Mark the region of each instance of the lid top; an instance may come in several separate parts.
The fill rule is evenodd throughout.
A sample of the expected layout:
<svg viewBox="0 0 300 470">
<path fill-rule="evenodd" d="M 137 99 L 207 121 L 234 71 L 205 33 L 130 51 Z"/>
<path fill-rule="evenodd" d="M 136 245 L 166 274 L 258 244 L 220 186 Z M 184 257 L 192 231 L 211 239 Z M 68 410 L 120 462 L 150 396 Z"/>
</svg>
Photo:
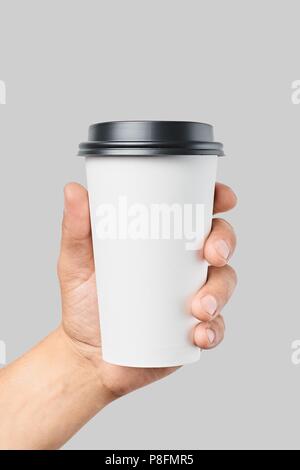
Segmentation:
<svg viewBox="0 0 300 470">
<path fill-rule="evenodd" d="M 182 121 L 115 121 L 92 124 L 89 128 L 88 142 L 80 144 L 79 149 L 79 155 L 151 155 L 168 154 L 175 155 L 193 154 L 224 155 L 222 144 L 214 141 L 214 137 L 213 126 L 205 123 Z"/>
</svg>

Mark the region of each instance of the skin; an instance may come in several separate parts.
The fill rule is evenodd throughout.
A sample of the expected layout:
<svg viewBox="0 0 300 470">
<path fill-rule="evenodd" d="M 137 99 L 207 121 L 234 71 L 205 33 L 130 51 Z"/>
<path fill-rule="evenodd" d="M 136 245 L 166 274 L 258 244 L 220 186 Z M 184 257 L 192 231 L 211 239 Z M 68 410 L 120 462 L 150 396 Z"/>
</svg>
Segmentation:
<svg viewBox="0 0 300 470">
<path fill-rule="evenodd" d="M 64 189 L 64 210 L 61 247 L 58 265 L 58 272 L 62 302 L 62 321 L 59 327 L 33 349 L 0 371 L 0 449 L 58 449 L 90 419 L 104 407 L 119 397 L 171 374 L 177 368 L 133 368 L 110 365 L 102 360 L 98 306 L 87 190 L 79 184 L 70 183 Z M 211 233 L 205 243 L 204 255 L 210 265 L 207 282 L 190 301 L 190 313 L 201 321 L 191 333 L 192 341 L 202 349 L 213 349 L 224 339 L 225 326 L 221 311 L 231 296 L 237 281 L 235 271 L 227 264 L 236 246 L 235 234 L 229 223 L 222 219 L 214 218 Z M 215 192 L 214 213 L 227 212 L 236 205 L 237 199 L 232 189 L 217 182 Z"/>
</svg>

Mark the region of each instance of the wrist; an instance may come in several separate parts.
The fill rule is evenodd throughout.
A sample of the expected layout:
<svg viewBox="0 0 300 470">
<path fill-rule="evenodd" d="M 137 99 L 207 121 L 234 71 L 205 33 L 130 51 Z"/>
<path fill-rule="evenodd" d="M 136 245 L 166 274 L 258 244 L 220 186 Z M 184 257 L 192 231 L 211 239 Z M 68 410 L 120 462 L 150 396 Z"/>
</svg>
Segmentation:
<svg viewBox="0 0 300 470">
<path fill-rule="evenodd" d="M 100 411 L 104 407 L 116 399 L 116 395 L 106 386 L 103 380 L 101 372 L 101 366 L 102 362 L 99 349 L 90 345 L 83 343 L 72 338 L 66 333 L 62 325 L 53 333 L 57 336 L 57 341 L 64 345 L 65 355 L 68 359 L 70 369 L 74 371 L 74 380 L 87 383 L 88 393 L 92 398 L 92 405 L 96 413 Z"/>
<path fill-rule="evenodd" d="M 105 385 L 102 379 L 99 366 L 101 361 L 100 354 L 96 354 L 89 345 L 80 344 L 75 340 L 69 337 L 61 325 L 53 334 L 56 336 L 57 343 L 62 345 L 64 351 L 64 355 L 67 361 L 67 367 L 70 372 L 71 370 L 71 381 L 74 387 L 82 387 L 85 391 L 86 396 L 92 414 L 96 414 L 115 399 L 112 393 Z"/>
<path fill-rule="evenodd" d="M 78 353 L 62 329 L 58 328 L 31 350 L 5 368 L 1 374 L 0 381 L 1 398 L 0 403 L 0 449 L 29 449 L 34 450 L 59 448 L 76 433 L 79 429 L 105 406 L 112 401 L 112 395 L 102 383 L 101 378 L 93 364 Z"/>
</svg>

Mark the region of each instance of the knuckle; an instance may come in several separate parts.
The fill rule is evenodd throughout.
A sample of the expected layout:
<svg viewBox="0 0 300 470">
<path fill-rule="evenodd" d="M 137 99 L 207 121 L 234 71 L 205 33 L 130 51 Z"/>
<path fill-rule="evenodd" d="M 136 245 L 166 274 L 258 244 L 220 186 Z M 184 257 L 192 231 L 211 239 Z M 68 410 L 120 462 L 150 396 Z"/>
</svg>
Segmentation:
<svg viewBox="0 0 300 470">
<path fill-rule="evenodd" d="M 223 335 L 223 337 L 226 330 L 226 325 L 223 315 L 220 315 L 219 318 L 219 320 L 221 328 L 221 332 Z"/>
<path fill-rule="evenodd" d="M 223 228 L 227 230 L 234 231 L 233 227 L 226 219 L 222 218 L 216 218 L 214 219 L 213 220 L 213 227 Z"/>
<path fill-rule="evenodd" d="M 225 233 L 225 237 L 230 239 L 231 243 L 231 244 L 235 245 L 236 243 L 236 239 L 237 239 L 234 227 L 231 224 L 231 223 L 226 220 L 222 218 L 215 218 L 217 219 L 213 219 L 213 223 L 212 228 L 214 230 L 218 233 L 221 232 Z"/>
<path fill-rule="evenodd" d="M 237 275 L 234 269 L 230 265 L 226 265 L 221 267 L 211 266 L 209 267 L 208 280 L 208 285 L 207 283 L 208 288 L 221 291 L 221 293 L 225 291 L 229 296 L 235 288 L 237 283 Z"/>
<path fill-rule="evenodd" d="M 232 266 L 228 265 L 227 264 L 224 268 L 226 272 L 227 276 L 227 280 L 228 279 L 231 286 L 233 288 L 237 285 L 238 279 L 237 274 L 235 270 Z"/>
<path fill-rule="evenodd" d="M 224 341 L 223 340 L 225 336 L 226 327 L 225 322 L 223 316 L 220 315 L 216 321 L 216 328 L 218 340 L 218 342 Z"/>
</svg>

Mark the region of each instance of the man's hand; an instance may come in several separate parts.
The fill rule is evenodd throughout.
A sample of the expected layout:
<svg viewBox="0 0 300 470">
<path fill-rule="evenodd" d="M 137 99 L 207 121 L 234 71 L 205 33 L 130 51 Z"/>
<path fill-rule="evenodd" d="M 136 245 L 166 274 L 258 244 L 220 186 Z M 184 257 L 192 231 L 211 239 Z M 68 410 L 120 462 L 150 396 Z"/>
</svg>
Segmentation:
<svg viewBox="0 0 300 470">
<path fill-rule="evenodd" d="M 0 449 L 56 449 L 60 447 L 90 419 L 115 398 L 163 377 L 174 371 L 175 368 L 148 369 L 121 367 L 106 363 L 102 360 L 97 296 L 95 278 L 88 199 L 86 190 L 78 184 L 69 184 L 65 189 L 65 206 L 61 252 L 58 265 L 58 271 L 61 287 L 63 316 L 62 325 L 35 347 L 0 371 Z M 236 275 L 227 263 L 234 250 L 236 241 L 232 228 L 228 223 L 220 219 L 214 219 L 211 233 L 206 242 L 204 249 L 205 257 L 211 265 L 207 282 L 197 293 L 191 303 L 191 314 L 203 322 L 194 327 L 193 336 L 195 344 L 204 349 L 211 349 L 220 343 L 224 335 L 224 324 L 221 311 L 231 295 L 236 283 Z M 237 198 L 227 186 L 216 184 L 214 212 L 223 212 L 235 206 Z"/>
<path fill-rule="evenodd" d="M 102 360 L 97 292 L 96 288 L 94 263 L 89 212 L 88 193 L 80 184 L 72 183 L 66 186 L 64 192 L 65 204 L 62 233 L 61 251 L 58 264 L 58 274 L 60 282 L 62 297 L 62 309 L 63 317 L 61 331 L 65 339 L 69 343 L 75 354 L 82 358 L 83 364 L 86 369 L 90 368 L 93 374 L 97 373 L 101 383 L 113 398 L 117 397 L 164 377 L 173 372 L 177 368 L 134 368 L 122 367 L 106 363 Z M 196 294 L 191 304 L 191 314 L 201 321 L 194 329 L 193 336 L 195 344 L 202 349 L 210 349 L 215 347 L 223 340 L 225 327 L 221 312 L 233 292 L 236 282 L 236 276 L 234 270 L 228 266 L 228 261 L 235 250 L 236 240 L 234 232 L 229 223 L 222 219 L 214 218 L 212 226 L 212 231 L 205 244 L 204 255 L 210 265 L 207 282 Z M 230 188 L 222 184 L 218 183 L 215 190 L 214 213 L 226 212 L 236 206 L 236 196 Z"/>
</svg>

